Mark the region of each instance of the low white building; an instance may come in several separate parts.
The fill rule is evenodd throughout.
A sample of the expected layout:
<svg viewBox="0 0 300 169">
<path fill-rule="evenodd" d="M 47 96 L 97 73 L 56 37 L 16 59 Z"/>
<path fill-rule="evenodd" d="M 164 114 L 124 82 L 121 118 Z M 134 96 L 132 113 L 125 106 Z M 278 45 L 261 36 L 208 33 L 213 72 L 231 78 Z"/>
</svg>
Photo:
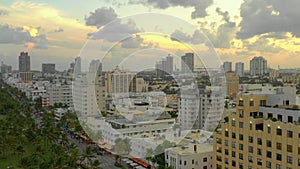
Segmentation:
<svg viewBox="0 0 300 169">
<path fill-rule="evenodd" d="M 49 103 L 52 107 L 55 103 L 60 103 L 68 105 L 69 107 L 73 106 L 72 91 L 72 85 L 69 83 L 62 83 L 58 82 L 56 83 L 47 85 L 46 89 L 49 96 Z"/>
<path fill-rule="evenodd" d="M 187 146 L 177 147 L 170 148 L 165 150 L 165 155 L 166 167 L 172 166 L 173 168 L 174 169 L 212 169 L 212 164 L 213 148 L 212 144 L 197 144 L 189 143 Z"/>
</svg>

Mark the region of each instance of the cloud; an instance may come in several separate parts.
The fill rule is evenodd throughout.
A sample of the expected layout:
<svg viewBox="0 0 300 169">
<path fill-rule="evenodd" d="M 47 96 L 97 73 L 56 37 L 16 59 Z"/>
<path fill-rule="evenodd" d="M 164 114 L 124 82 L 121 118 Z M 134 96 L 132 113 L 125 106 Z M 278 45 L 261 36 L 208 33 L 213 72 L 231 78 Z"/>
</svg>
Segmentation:
<svg viewBox="0 0 300 169">
<path fill-rule="evenodd" d="M 62 28 L 58 28 L 53 31 L 57 33 L 60 32 L 64 32 L 64 29 Z"/>
<path fill-rule="evenodd" d="M 300 4 L 300 0 L 291 0 L 284 4 L 283 4 L 281 0 L 263 0 L 265 1 L 257 0 L 253 0 L 249 1 L 245 1 L 241 6 L 240 16 L 243 18 L 240 24 L 240 30 L 237 34 L 237 38 L 241 39 L 245 39 L 253 37 L 257 35 L 273 32 L 278 32 L 276 33 L 285 32 L 291 32 L 295 37 L 300 37 L 300 19 L 299 21 L 300 12 L 299 8 Z"/>
<path fill-rule="evenodd" d="M 243 41 L 244 45 L 245 46 L 246 46 L 249 51 L 257 51 L 261 53 L 272 53 L 274 54 L 284 50 L 284 49 L 280 47 L 275 45 L 274 42 L 275 41 L 270 40 L 263 36 L 260 36 L 255 42 L 251 43 L 249 41 L 245 40 Z"/>
<path fill-rule="evenodd" d="M 218 22 L 216 21 L 209 24 L 207 21 L 199 21 L 198 23 L 200 26 L 200 28 L 203 32 L 207 36 L 214 46 L 216 48 L 230 48 L 231 46 L 231 42 L 235 37 L 236 32 L 238 28 L 237 27 L 235 22 L 230 21 L 230 17 L 228 12 L 227 11 L 223 12 L 220 8 L 216 8 L 215 12 L 223 18 L 220 19 L 222 20 Z M 208 27 L 206 26 L 209 25 Z"/>
<path fill-rule="evenodd" d="M 120 43 L 123 43 L 120 45 L 124 48 L 137 48 L 142 47 L 141 44 L 142 44 L 144 39 L 142 38 L 140 37 L 142 36 L 137 35 L 131 38 L 126 39 Z"/>
<path fill-rule="evenodd" d="M 37 35 L 37 29 L 28 27 L 20 27 L 14 28 L 8 25 L 0 25 L 0 43 L 5 44 L 15 44 L 19 45 L 23 44 L 27 47 L 33 47 L 39 49 L 47 49 L 47 40 L 46 35 Z"/>
<path fill-rule="evenodd" d="M 180 30 L 175 30 L 171 35 L 171 39 L 175 41 L 179 41 L 187 43 L 198 44 L 205 43 L 207 39 L 203 34 L 203 33 L 200 32 L 200 30 L 195 30 L 193 34 L 194 35 L 188 35 L 188 34 L 183 32 Z"/>
<path fill-rule="evenodd" d="M 8 15 L 9 13 L 9 11 L 0 9 L 0 16 Z"/>
<path fill-rule="evenodd" d="M 113 42 L 117 42 L 129 37 L 130 37 L 134 34 L 139 33 L 140 31 L 136 26 L 135 22 L 133 20 L 129 20 L 125 23 L 121 23 L 123 22 L 119 19 L 118 19 L 104 27 L 98 31 L 94 33 L 90 33 L 89 32 L 88 37 L 94 40 L 101 39 L 108 40 L 106 41 Z"/>
<path fill-rule="evenodd" d="M 213 0 L 130 0 L 129 3 L 130 4 L 142 4 L 146 6 L 149 5 L 153 6 L 155 8 L 164 9 L 172 7 L 181 6 L 186 8 L 189 7 L 193 7 L 194 9 L 194 10 L 191 14 L 191 18 L 193 18 L 193 19 L 207 16 L 207 14 L 206 9 L 213 4 Z"/>
<path fill-rule="evenodd" d="M 87 17 L 85 17 L 85 21 L 86 25 L 91 26 L 95 26 L 99 28 L 100 27 L 116 19 L 117 18 L 117 14 L 115 13 L 114 9 L 110 7 L 111 8 L 102 7 L 97 9 L 93 12 L 90 12 L 90 15 Z"/>
</svg>

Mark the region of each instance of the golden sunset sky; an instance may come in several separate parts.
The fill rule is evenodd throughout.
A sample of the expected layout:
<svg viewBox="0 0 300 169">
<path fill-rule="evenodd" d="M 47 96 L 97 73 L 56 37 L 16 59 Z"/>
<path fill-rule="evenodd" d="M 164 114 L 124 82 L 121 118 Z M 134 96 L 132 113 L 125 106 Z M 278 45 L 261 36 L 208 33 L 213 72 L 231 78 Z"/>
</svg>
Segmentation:
<svg viewBox="0 0 300 169">
<path fill-rule="evenodd" d="M 271 68 L 292 68 L 300 67 L 300 21 L 299 0 L 292 0 L 285 2 L 278 0 L 249 0 L 245 1 L 233 0 L 164 0 L 90 0 L 86 1 L 68 0 L 58 1 L 26 0 L 0 0 L 0 61 L 13 65 L 13 69 L 18 69 L 18 56 L 21 51 L 28 51 L 31 57 L 32 69 L 41 70 L 41 63 L 51 62 L 56 63 L 58 70 L 64 70 L 75 57 L 83 53 L 82 49 L 91 34 L 97 32 L 99 28 L 103 29 L 104 35 L 99 35 L 93 43 L 93 40 L 88 41 L 90 48 L 98 48 L 100 42 L 103 53 L 112 48 L 113 56 L 120 54 L 129 54 L 134 48 L 141 49 L 151 46 L 173 54 L 182 54 L 188 50 L 185 45 L 191 43 L 200 45 L 198 30 L 207 37 L 222 61 L 245 62 L 246 69 L 248 69 L 250 59 L 258 55 L 265 56 Z M 179 22 L 175 24 L 161 18 L 150 17 L 118 23 L 115 28 L 106 31 L 104 26 L 112 21 L 144 13 L 156 13 L 169 15 L 178 18 Z M 118 38 L 127 37 L 127 32 L 133 33 L 129 39 L 116 43 Z M 185 30 L 187 26 L 183 25 L 182 20 L 193 26 L 196 30 Z M 162 33 L 162 37 L 144 33 L 148 31 L 158 34 Z M 165 28 L 158 27 L 158 22 L 167 24 Z M 176 37 L 185 44 L 169 39 Z M 93 57 L 97 58 L 97 51 Z"/>
</svg>

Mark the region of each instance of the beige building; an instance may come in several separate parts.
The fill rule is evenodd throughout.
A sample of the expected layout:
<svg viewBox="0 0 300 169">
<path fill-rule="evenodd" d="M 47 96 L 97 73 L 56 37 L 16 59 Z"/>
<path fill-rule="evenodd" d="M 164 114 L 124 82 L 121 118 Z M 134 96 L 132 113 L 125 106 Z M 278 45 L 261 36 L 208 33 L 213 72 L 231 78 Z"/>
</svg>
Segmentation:
<svg viewBox="0 0 300 169">
<path fill-rule="evenodd" d="M 170 148 L 165 150 L 165 157 L 166 165 L 167 167 L 172 166 L 173 169 L 213 169 L 211 157 L 212 159 L 213 149 L 213 148 L 211 144 L 206 144 L 208 143 L 202 144 L 194 144 L 190 143 L 186 146 L 180 147 L 182 146 Z"/>
<path fill-rule="evenodd" d="M 298 122 L 300 115 L 300 110 L 287 110 L 287 108 L 292 108 L 291 104 L 283 103 L 286 105 L 273 105 L 279 103 L 275 100 L 284 99 L 280 96 L 276 99 L 276 94 L 272 95 L 256 94 L 257 95 L 240 93 L 236 98 L 237 104 L 236 113 L 231 114 L 220 126 L 214 134 L 214 141 L 213 168 L 218 169 L 266 169 L 270 168 L 275 169 L 295 169 L 300 167 L 300 126 Z"/>
<path fill-rule="evenodd" d="M 107 93 L 110 94 L 118 94 L 132 92 L 145 92 L 148 90 L 148 86 L 146 82 L 145 82 L 143 78 L 138 78 L 135 73 L 131 72 L 124 71 L 119 69 L 119 67 L 115 67 L 117 68 L 112 72 L 109 72 L 105 74 L 105 88 Z"/>
<path fill-rule="evenodd" d="M 236 96 L 239 91 L 239 78 L 234 72 L 230 71 L 228 72 L 226 72 L 225 77 L 226 75 L 226 80 L 227 92 L 227 96 L 234 97 Z"/>
<path fill-rule="evenodd" d="M 19 72 L 19 77 L 20 81 L 25 82 L 25 83 L 33 81 L 33 72 Z"/>
<path fill-rule="evenodd" d="M 278 70 L 272 69 L 274 70 L 270 70 L 269 75 L 269 79 L 270 81 L 274 81 L 278 79 L 277 78 L 281 77 L 280 76 L 279 70 Z"/>
<path fill-rule="evenodd" d="M 295 74 L 291 75 L 284 75 L 282 76 L 282 80 L 284 83 L 297 85 L 298 83 L 299 85 L 300 78 L 300 74 Z"/>
</svg>

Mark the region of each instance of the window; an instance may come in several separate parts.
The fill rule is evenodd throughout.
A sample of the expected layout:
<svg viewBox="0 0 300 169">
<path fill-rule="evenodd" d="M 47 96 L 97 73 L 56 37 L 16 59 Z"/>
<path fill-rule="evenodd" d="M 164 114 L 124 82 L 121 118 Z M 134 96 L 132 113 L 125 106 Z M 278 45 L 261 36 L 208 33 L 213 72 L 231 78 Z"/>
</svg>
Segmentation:
<svg viewBox="0 0 300 169">
<path fill-rule="evenodd" d="M 239 159 L 243 160 L 243 154 L 241 153 L 239 153 Z"/>
<path fill-rule="evenodd" d="M 262 155 L 262 151 L 259 147 L 257 150 L 257 154 L 260 155 Z"/>
<path fill-rule="evenodd" d="M 239 122 L 239 128 L 243 128 L 244 124 L 243 122 Z"/>
<path fill-rule="evenodd" d="M 240 98 L 238 106 L 244 106 L 244 101 L 241 99 Z"/>
<path fill-rule="evenodd" d="M 224 158 L 225 164 L 229 164 L 229 162 L 228 158 Z"/>
<path fill-rule="evenodd" d="M 292 164 L 293 162 L 293 158 L 291 156 L 287 156 L 287 163 Z"/>
<path fill-rule="evenodd" d="M 254 147 L 250 146 L 247 148 L 249 149 L 249 153 L 253 153 L 253 148 Z"/>
<path fill-rule="evenodd" d="M 243 138 L 243 134 L 239 134 L 239 140 L 241 140 L 242 142 Z"/>
<path fill-rule="evenodd" d="M 185 160 L 184 163 L 185 167 L 187 164 L 187 162 Z"/>
<path fill-rule="evenodd" d="M 268 151 L 267 152 L 266 156 L 269 158 L 272 158 L 272 152 Z"/>
<path fill-rule="evenodd" d="M 268 133 L 270 134 L 271 132 L 271 127 L 269 125 L 267 128 Z"/>
<path fill-rule="evenodd" d="M 266 167 L 269 168 L 271 168 L 271 162 L 269 161 L 266 162 Z"/>
<path fill-rule="evenodd" d="M 236 157 L 236 155 L 235 151 L 232 151 L 232 157 Z"/>
<path fill-rule="evenodd" d="M 243 144 L 239 144 L 239 150 L 243 150 Z"/>
<path fill-rule="evenodd" d="M 272 147 L 272 142 L 269 140 L 266 141 L 267 147 Z"/>
<path fill-rule="evenodd" d="M 228 149 L 225 149 L 225 155 L 229 155 L 229 153 Z"/>
<path fill-rule="evenodd" d="M 259 159 L 258 157 L 257 161 L 257 165 L 260 165 L 261 167 L 262 163 L 262 159 Z"/>
<path fill-rule="evenodd" d="M 276 169 L 282 169 L 282 166 L 280 164 L 276 164 Z"/>
<path fill-rule="evenodd" d="M 298 159 L 298 166 L 300 166 L 300 159 Z"/>
<path fill-rule="evenodd" d="M 253 163 L 253 157 L 252 156 L 248 156 L 248 161 L 252 163 Z"/>
<path fill-rule="evenodd" d="M 280 154 L 276 154 L 276 160 L 281 161 L 282 159 L 282 155 Z"/>
<path fill-rule="evenodd" d="M 281 137 L 282 133 L 282 129 L 278 128 L 277 128 L 276 132 L 278 136 L 279 134 Z"/>
<path fill-rule="evenodd" d="M 236 162 L 234 161 L 232 161 L 232 166 L 235 167 L 236 166 Z"/>
<path fill-rule="evenodd" d="M 229 146 L 229 141 L 227 140 L 225 140 L 225 146 Z"/>
<path fill-rule="evenodd" d="M 244 112 L 245 111 L 241 110 L 239 112 L 239 117 L 244 117 Z"/>
<path fill-rule="evenodd" d="M 253 137 L 251 136 L 249 136 L 249 143 L 253 143 Z"/>
<path fill-rule="evenodd" d="M 292 145 L 287 145 L 287 150 L 288 152 L 292 152 Z"/>
<path fill-rule="evenodd" d="M 292 138 L 293 136 L 293 131 L 288 130 L 287 133 L 287 137 Z"/>
<path fill-rule="evenodd" d="M 225 136 L 228 137 L 229 136 L 229 132 L 227 131 L 225 131 Z"/>
<path fill-rule="evenodd" d="M 236 139 L 236 135 L 233 131 L 232 136 L 232 138 Z"/>
<path fill-rule="evenodd" d="M 257 143 L 260 145 L 262 145 L 262 139 L 261 138 L 257 138 Z"/>
<path fill-rule="evenodd" d="M 282 144 L 277 142 L 276 144 L 276 148 L 279 150 L 283 149 L 282 148 Z"/>
<path fill-rule="evenodd" d="M 288 116 L 288 121 L 289 123 L 293 123 L 293 117 L 292 116 Z"/>
<path fill-rule="evenodd" d="M 232 126 L 234 126 L 235 128 L 236 124 L 236 120 L 234 118 L 232 121 Z"/>
<path fill-rule="evenodd" d="M 207 157 L 205 157 L 204 159 L 203 157 L 203 162 L 207 162 Z"/>
<path fill-rule="evenodd" d="M 282 115 L 277 115 L 277 119 L 278 121 L 282 121 Z"/>
<path fill-rule="evenodd" d="M 249 101 L 250 106 L 254 106 L 254 100 L 252 99 L 250 99 L 250 103 Z"/>
<path fill-rule="evenodd" d="M 250 123 L 250 130 L 252 130 L 252 123 Z"/>
<path fill-rule="evenodd" d="M 235 148 L 236 147 L 236 143 L 234 142 L 232 142 L 232 148 Z"/>
</svg>

